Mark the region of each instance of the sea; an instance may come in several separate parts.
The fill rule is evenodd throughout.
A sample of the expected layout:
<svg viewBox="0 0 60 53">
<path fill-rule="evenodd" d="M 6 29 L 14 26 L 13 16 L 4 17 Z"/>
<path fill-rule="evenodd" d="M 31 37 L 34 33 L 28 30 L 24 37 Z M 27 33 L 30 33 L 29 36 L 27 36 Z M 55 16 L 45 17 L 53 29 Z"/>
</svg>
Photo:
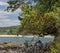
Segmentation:
<svg viewBox="0 0 60 53">
<path fill-rule="evenodd" d="M 38 37 L 0 37 L 0 42 L 20 42 L 20 43 L 23 43 L 27 41 L 30 42 L 32 41 L 32 42 L 37 42 L 39 39 L 42 43 L 46 43 L 46 42 L 52 42 L 54 39 L 53 37 L 39 37 L 39 38 Z M 33 40 L 33 41 L 32 40 Z"/>
</svg>

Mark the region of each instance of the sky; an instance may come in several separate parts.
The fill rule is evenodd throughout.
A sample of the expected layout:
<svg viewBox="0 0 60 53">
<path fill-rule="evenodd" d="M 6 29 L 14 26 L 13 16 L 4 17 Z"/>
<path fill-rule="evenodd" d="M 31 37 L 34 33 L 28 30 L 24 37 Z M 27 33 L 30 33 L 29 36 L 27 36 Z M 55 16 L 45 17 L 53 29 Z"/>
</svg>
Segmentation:
<svg viewBox="0 0 60 53">
<path fill-rule="evenodd" d="M 7 8 L 8 4 L 7 1 L 9 0 L 0 0 L 0 27 L 7 27 L 12 26 L 16 26 L 20 24 L 20 21 L 18 20 L 18 16 L 21 11 L 21 9 L 17 9 L 16 11 L 12 12 L 3 11 Z"/>
</svg>

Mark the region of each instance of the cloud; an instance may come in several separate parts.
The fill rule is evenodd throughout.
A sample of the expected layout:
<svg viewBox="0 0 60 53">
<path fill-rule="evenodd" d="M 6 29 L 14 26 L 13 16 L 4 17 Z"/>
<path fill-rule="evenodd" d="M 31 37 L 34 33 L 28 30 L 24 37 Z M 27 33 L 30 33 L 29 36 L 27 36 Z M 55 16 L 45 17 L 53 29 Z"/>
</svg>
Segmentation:
<svg viewBox="0 0 60 53">
<path fill-rule="evenodd" d="M 5 2 L 0 1 L 0 5 L 4 6 L 8 6 L 9 4 Z"/>
<path fill-rule="evenodd" d="M 8 0 L 0 0 L 0 1 L 5 2 L 10 1 Z"/>
<path fill-rule="evenodd" d="M 5 1 L 5 0 L 0 0 L 0 27 L 4 27 L 13 26 L 20 25 L 20 22 L 17 17 L 21 11 L 21 9 L 17 9 L 16 11 L 12 12 L 3 11 L 5 10 L 5 9 L 8 5 Z M 9 0 L 6 0 L 7 1 Z"/>
<path fill-rule="evenodd" d="M 12 20 L 8 18 L 4 18 L 6 19 L 0 19 L 0 27 L 4 27 L 13 26 L 20 25 L 20 20 L 19 22 L 17 18 L 17 20 Z"/>
<path fill-rule="evenodd" d="M 21 23 L 17 20 L 13 20 L 9 19 L 2 19 L 4 20 L 0 20 L 0 27 L 4 27 L 13 26 L 19 25 Z"/>
<path fill-rule="evenodd" d="M 1 21 L 8 18 L 7 13 L 3 11 L 0 11 L 0 21 Z"/>
<path fill-rule="evenodd" d="M 20 21 L 17 18 L 16 14 L 15 16 L 8 16 L 13 14 L 14 15 L 14 13 L 11 12 L 6 12 L 6 11 L 5 12 L 4 11 L 0 11 L 0 27 L 15 26 L 20 24 Z M 11 19 L 10 17 L 12 17 Z M 12 18 L 14 18 L 13 20 Z M 15 16 L 16 16 L 16 17 Z"/>
</svg>

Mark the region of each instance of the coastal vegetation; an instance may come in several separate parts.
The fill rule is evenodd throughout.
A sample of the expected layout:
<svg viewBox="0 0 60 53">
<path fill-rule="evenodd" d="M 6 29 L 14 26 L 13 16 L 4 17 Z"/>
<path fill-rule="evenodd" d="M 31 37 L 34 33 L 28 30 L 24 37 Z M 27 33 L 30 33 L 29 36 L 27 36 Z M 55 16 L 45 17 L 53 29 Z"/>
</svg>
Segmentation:
<svg viewBox="0 0 60 53">
<path fill-rule="evenodd" d="M 55 36 L 55 37 L 54 41 L 50 44 L 51 43 L 47 43 L 44 47 L 44 43 L 43 45 L 40 41 L 35 43 L 32 47 L 32 45 L 28 46 L 30 44 L 27 42 L 24 43 L 27 51 L 30 51 L 30 53 L 32 53 L 32 52 L 33 51 L 33 53 L 39 53 L 39 52 L 46 53 L 60 53 L 60 43 L 56 41 L 58 40 L 55 38 L 60 37 L 59 35 L 60 35 L 59 31 L 60 33 L 60 0 L 26 0 L 28 1 L 24 0 L 11 0 L 7 2 L 9 5 L 7 8 L 7 11 L 12 11 L 13 12 L 19 8 L 21 9 L 21 14 L 19 14 L 18 19 L 20 20 L 20 24 L 17 31 L 16 32 L 17 35 L 22 34 L 27 34 L 25 35 L 29 34 L 36 35 L 39 37 L 43 36 L 42 37 L 45 35 L 49 35 L 49 34 L 53 36 Z M 13 34 L 11 29 L 7 32 L 10 32 L 7 34 L 11 34 L 9 33 Z M 34 50 L 30 50 L 31 48 Z M 25 52 L 27 53 L 29 52 Z"/>
<path fill-rule="evenodd" d="M 28 1 L 22 0 L 11 0 L 9 1 L 8 2 L 9 6 L 7 7 L 7 11 L 10 11 L 11 9 L 12 12 L 19 8 L 20 8 L 22 12 L 21 13 L 20 15 L 19 13 L 18 19 L 20 20 L 20 24 L 21 24 L 19 28 L 21 28 L 17 30 L 20 32 L 21 32 L 21 31 L 25 33 L 25 34 L 29 33 L 28 34 L 38 35 L 38 36 L 42 36 L 46 34 L 46 35 L 49 34 L 56 36 L 58 36 L 59 32 L 59 24 L 58 23 L 60 22 L 58 22 L 60 15 L 59 11 L 60 12 L 59 8 L 60 9 L 59 1 L 60 2 L 59 0 L 54 0 L 50 1 L 50 0 L 49 1 L 45 0 L 30 0 L 32 1 L 26 0 Z M 41 35 L 41 34 L 42 34 L 43 35 Z"/>
<path fill-rule="evenodd" d="M 0 35 L 16 35 L 16 33 L 18 26 L 13 26 L 9 27 L 0 27 Z"/>
</svg>

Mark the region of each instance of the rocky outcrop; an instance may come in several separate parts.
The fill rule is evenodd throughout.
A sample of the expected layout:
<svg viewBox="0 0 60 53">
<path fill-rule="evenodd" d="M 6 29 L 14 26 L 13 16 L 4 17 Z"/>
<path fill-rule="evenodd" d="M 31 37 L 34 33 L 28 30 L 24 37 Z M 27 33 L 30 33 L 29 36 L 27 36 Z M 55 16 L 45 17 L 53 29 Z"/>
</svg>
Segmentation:
<svg viewBox="0 0 60 53">
<path fill-rule="evenodd" d="M 6 43 L 0 43 L 0 53 L 50 53 L 50 44 L 48 43 L 44 44 L 39 41 L 37 42 L 32 44 L 28 44 L 28 47 L 25 47 L 25 45 L 21 43 L 17 43 L 13 42 L 12 44 L 12 42 Z"/>
</svg>

